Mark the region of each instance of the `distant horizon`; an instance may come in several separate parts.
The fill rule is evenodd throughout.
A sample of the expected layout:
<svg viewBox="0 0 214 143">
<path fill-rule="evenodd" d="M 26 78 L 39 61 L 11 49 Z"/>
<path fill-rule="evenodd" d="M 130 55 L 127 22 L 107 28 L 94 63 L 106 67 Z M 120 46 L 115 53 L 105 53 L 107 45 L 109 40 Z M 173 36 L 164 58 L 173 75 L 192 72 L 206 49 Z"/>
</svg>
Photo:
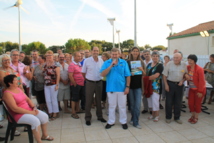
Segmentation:
<svg viewBox="0 0 214 143">
<path fill-rule="evenodd" d="M 118 43 L 118 35 L 116 34 L 116 30 L 120 30 L 120 42 L 130 39 L 134 39 L 134 1 L 126 0 L 80 0 L 72 1 L 66 0 L 62 1 L 40 0 L 30 0 L 32 1 L 23 0 L 22 8 L 23 7 L 30 13 L 28 14 L 21 10 L 22 45 L 37 41 L 44 43 L 47 47 L 55 45 L 64 45 L 68 39 L 75 39 L 80 38 L 90 42 L 92 39 L 103 40 L 109 42 L 113 42 L 112 37 L 112 27 L 106 18 L 116 18 L 115 25 L 115 43 Z M 167 38 L 170 32 L 171 32 L 167 24 L 173 23 L 173 33 L 177 33 L 202 23 L 214 20 L 213 16 L 212 16 L 214 4 L 214 0 L 187 0 L 166 0 L 158 1 L 160 0 L 146 1 L 137 0 L 137 45 L 142 46 L 148 44 L 153 47 L 159 45 L 167 46 Z M 18 28 L 18 15 L 17 8 L 15 7 L 5 10 L 2 9 L 6 8 L 15 4 L 16 0 L 0 0 L 0 15 L 1 19 L 0 26 L 0 38 L 1 42 L 9 41 L 19 43 Z M 204 8 L 207 10 L 198 10 Z"/>
</svg>

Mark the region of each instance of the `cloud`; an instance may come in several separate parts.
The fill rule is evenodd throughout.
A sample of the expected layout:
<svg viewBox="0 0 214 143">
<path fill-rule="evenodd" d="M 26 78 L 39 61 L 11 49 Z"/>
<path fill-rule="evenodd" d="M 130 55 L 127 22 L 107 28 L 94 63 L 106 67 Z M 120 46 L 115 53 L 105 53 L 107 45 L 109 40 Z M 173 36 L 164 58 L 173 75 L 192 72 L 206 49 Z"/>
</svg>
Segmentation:
<svg viewBox="0 0 214 143">
<path fill-rule="evenodd" d="M 87 0 L 82 0 L 82 3 L 75 14 L 71 22 L 70 26 L 70 30 L 72 30 L 76 24 L 77 23 L 79 16 L 80 18 L 81 13 L 85 6 Z"/>
<path fill-rule="evenodd" d="M 63 17 L 56 11 L 56 8 L 53 3 L 49 0 L 35 0 L 37 4 L 44 12 L 51 21 L 53 25 L 54 24 L 57 28 L 62 28 L 63 26 L 64 25 L 60 22 L 59 18 Z"/>
<path fill-rule="evenodd" d="M 105 17 L 118 17 L 118 15 L 110 10 L 106 8 L 107 7 L 98 2 L 94 0 L 80 0 L 84 2 L 89 6 L 101 12 L 107 16 Z"/>
</svg>

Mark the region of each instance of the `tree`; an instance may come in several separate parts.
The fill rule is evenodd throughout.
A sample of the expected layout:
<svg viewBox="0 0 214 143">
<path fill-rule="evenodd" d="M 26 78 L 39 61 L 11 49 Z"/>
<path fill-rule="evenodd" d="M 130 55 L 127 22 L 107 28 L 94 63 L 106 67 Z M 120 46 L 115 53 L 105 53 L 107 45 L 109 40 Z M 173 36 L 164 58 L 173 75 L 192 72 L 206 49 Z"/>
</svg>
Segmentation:
<svg viewBox="0 0 214 143">
<path fill-rule="evenodd" d="M 22 47 L 22 51 L 25 51 L 26 50 L 28 45 L 27 44 L 23 44 Z"/>
<path fill-rule="evenodd" d="M 160 45 L 153 47 L 152 50 L 156 50 L 160 51 L 161 50 L 165 50 L 166 48 L 166 47 L 162 45 Z"/>
<path fill-rule="evenodd" d="M 29 43 L 27 47 L 24 51 L 25 53 L 29 55 L 30 53 L 31 55 L 31 51 L 35 50 L 39 51 L 40 54 L 45 54 L 45 53 L 47 50 L 44 44 L 38 41 L 39 42 L 35 42 Z"/>
<path fill-rule="evenodd" d="M 64 45 L 60 46 L 53 45 L 53 46 L 48 47 L 48 49 L 54 51 L 52 52 L 57 53 L 57 49 L 63 49 L 61 50 L 65 49 L 65 46 Z"/>
<path fill-rule="evenodd" d="M 151 49 L 152 47 L 148 44 L 147 43 L 144 47 L 146 48 L 144 49 Z"/>
<path fill-rule="evenodd" d="M 123 41 L 121 47 L 122 49 L 126 48 L 127 49 L 128 48 L 129 49 L 133 47 L 134 45 L 134 40 L 130 39 L 129 40 Z"/>
<path fill-rule="evenodd" d="M 138 48 L 141 50 L 139 51 L 142 51 L 146 49 L 142 46 Z"/>
<path fill-rule="evenodd" d="M 86 49 L 90 50 L 91 48 L 87 41 L 86 41 L 82 39 L 70 39 L 66 42 L 65 46 L 66 48 L 66 52 L 71 53 L 81 50 L 86 50 Z"/>
<path fill-rule="evenodd" d="M 14 49 L 19 49 L 19 44 L 17 43 L 13 43 L 9 41 L 5 42 L 0 43 L 0 46 L 6 49 L 4 50 L 6 51 L 10 51 Z"/>
<path fill-rule="evenodd" d="M 0 54 L 1 54 L 5 53 L 3 52 L 3 48 L 4 47 L 0 46 Z"/>
</svg>

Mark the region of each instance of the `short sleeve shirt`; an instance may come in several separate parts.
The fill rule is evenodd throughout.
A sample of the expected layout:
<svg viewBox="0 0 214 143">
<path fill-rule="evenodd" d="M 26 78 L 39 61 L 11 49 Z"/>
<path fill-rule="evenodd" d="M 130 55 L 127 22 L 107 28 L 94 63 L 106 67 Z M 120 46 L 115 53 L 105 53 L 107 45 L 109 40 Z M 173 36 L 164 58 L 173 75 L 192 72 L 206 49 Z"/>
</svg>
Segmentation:
<svg viewBox="0 0 214 143">
<path fill-rule="evenodd" d="M 76 82 L 77 85 L 84 86 L 84 78 L 82 74 L 82 68 L 80 64 L 75 62 L 74 60 L 69 66 L 68 69 L 68 73 L 73 73 L 73 77 L 75 82 Z M 71 81 L 70 84 L 71 85 L 73 85 Z"/>
<path fill-rule="evenodd" d="M 153 80 L 152 81 L 152 86 L 153 90 L 157 91 L 158 92 L 159 92 L 161 84 L 161 75 L 163 71 L 163 65 L 160 63 L 159 62 L 156 66 L 152 67 L 151 68 L 152 63 L 151 63 L 147 65 L 147 76 L 149 76 L 153 75 L 157 73 L 161 74 L 160 75 L 159 77 Z"/>
<path fill-rule="evenodd" d="M 28 87 L 30 86 L 29 80 L 25 77 L 24 73 L 24 69 L 26 66 L 26 65 L 20 62 L 19 61 L 18 66 L 13 65 L 11 61 L 11 66 L 10 64 L 11 68 L 15 69 L 13 70 L 20 74 L 21 79 L 23 84 Z"/>
<path fill-rule="evenodd" d="M 126 87 L 126 77 L 131 76 L 130 70 L 129 69 L 128 64 L 125 60 L 121 59 L 118 59 L 118 64 L 111 68 L 109 72 L 106 76 L 106 92 L 124 92 L 124 91 Z M 101 72 L 102 72 L 110 66 L 113 61 L 111 60 L 113 59 L 108 59 L 110 60 L 105 61 L 100 71 Z"/>
<path fill-rule="evenodd" d="M 164 69 L 163 74 L 164 75 L 168 78 L 166 79 L 173 82 L 180 82 L 182 80 L 185 73 L 189 73 L 187 71 L 187 66 L 185 62 L 181 61 L 182 62 L 178 65 L 175 65 L 173 61 L 171 61 L 168 63 L 167 64 Z"/>
<path fill-rule="evenodd" d="M 69 79 L 68 74 L 68 66 L 70 66 L 66 63 L 64 63 L 64 68 L 60 63 L 60 76 L 62 80 L 68 80 Z M 69 88 L 69 84 L 65 85 L 61 82 L 59 82 L 59 88 L 61 89 L 65 89 Z"/>
<path fill-rule="evenodd" d="M 43 74 L 44 72 L 45 85 L 50 86 L 51 85 L 55 85 L 56 83 L 57 76 L 56 73 L 56 68 L 60 66 L 59 65 L 58 63 L 55 63 L 51 66 L 44 65 L 46 66 L 44 66 L 44 70 Z"/>
<path fill-rule="evenodd" d="M 103 64 L 103 60 L 100 58 L 99 57 L 97 62 L 96 62 L 93 57 L 90 57 L 86 59 L 85 58 L 84 63 L 82 69 L 82 73 L 86 73 L 86 79 L 94 81 L 98 81 L 102 79 L 102 77 L 100 75 L 100 70 Z"/>
</svg>

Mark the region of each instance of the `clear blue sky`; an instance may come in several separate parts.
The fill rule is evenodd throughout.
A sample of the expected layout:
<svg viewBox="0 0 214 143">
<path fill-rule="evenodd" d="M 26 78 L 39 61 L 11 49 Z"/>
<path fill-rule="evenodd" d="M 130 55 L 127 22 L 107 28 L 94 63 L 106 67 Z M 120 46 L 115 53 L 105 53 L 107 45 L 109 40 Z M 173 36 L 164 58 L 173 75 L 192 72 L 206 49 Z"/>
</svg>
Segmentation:
<svg viewBox="0 0 214 143">
<path fill-rule="evenodd" d="M 115 29 L 121 30 L 120 37 L 121 37 L 121 41 L 129 39 L 134 39 L 134 0 L 23 0 L 22 6 L 30 13 L 28 14 L 21 10 L 22 40 L 23 45 L 35 41 L 42 41 L 47 47 L 53 45 L 64 45 L 69 38 L 79 38 L 87 40 L 85 41 L 96 40 L 103 40 L 112 42 L 112 28 L 110 24 L 107 20 L 108 17 L 116 17 L 115 25 Z M 175 32 L 179 32 L 204 22 L 210 21 L 214 20 L 213 12 L 214 0 L 142 0 L 137 0 L 137 42 L 140 47 L 146 44 L 150 44 L 151 46 L 162 45 L 167 46 L 167 42 L 166 38 L 170 31 L 166 24 L 169 23 L 174 23 L 173 30 Z M 16 7 L 7 10 L 3 10 L 4 8 L 15 4 L 16 0 L 0 0 L 0 42 L 9 41 L 14 42 L 18 42 L 18 12 Z M 115 34 L 115 42 L 118 42 L 117 34 Z"/>
</svg>

